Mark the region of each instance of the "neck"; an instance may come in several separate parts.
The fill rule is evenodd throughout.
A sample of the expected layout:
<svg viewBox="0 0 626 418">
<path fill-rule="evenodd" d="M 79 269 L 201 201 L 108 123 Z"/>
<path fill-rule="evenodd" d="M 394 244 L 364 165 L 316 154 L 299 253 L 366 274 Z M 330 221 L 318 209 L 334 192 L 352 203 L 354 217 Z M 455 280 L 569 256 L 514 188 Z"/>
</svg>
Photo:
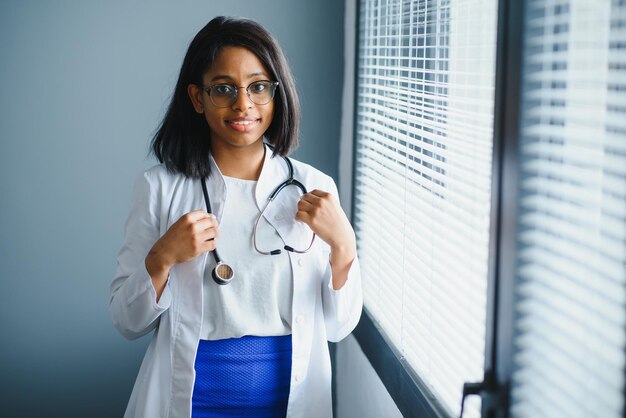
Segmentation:
<svg viewBox="0 0 626 418">
<path fill-rule="evenodd" d="M 259 141 L 258 146 L 241 148 L 217 149 L 212 149 L 212 155 L 222 175 L 246 180 L 258 180 L 262 169 L 265 155 L 265 147 L 263 143 Z"/>
</svg>

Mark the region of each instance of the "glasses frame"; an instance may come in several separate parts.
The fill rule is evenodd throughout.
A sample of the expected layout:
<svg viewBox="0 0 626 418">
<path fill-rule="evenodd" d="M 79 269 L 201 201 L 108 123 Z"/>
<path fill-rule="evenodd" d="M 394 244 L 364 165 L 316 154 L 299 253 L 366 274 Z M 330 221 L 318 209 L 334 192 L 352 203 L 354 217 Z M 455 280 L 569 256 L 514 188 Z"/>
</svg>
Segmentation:
<svg viewBox="0 0 626 418">
<path fill-rule="evenodd" d="M 246 94 L 249 100 L 256 105 L 263 105 L 267 104 L 272 101 L 275 95 L 276 90 L 279 84 L 279 81 L 261 80 L 257 80 L 252 82 L 246 86 L 237 86 L 233 84 L 227 83 L 217 83 L 207 87 L 201 87 L 202 90 L 207 93 L 210 98 L 213 105 L 219 108 L 227 108 L 232 106 L 236 103 L 239 93 L 240 89 L 246 89 Z M 266 102 L 262 103 L 258 103 L 253 100 L 251 96 L 249 91 L 249 87 L 255 84 L 260 82 L 269 83 L 269 87 L 271 92 L 271 96 Z M 211 93 L 212 89 L 218 86 L 225 86 L 225 85 L 233 88 L 234 93 L 231 96 L 231 104 L 224 106 L 216 104 Z"/>
</svg>

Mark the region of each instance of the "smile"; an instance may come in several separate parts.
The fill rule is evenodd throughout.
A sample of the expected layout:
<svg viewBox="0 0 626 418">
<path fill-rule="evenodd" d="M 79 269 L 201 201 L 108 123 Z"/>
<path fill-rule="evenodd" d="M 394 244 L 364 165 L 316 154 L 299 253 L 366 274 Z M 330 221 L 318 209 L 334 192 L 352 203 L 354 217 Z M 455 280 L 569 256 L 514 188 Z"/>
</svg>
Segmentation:
<svg viewBox="0 0 626 418">
<path fill-rule="evenodd" d="M 261 121 L 258 119 L 254 119 L 246 118 L 244 119 L 240 119 L 226 120 L 227 124 L 233 129 L 240 132 L 246 132 L 250 130 Z"/>
</svg>

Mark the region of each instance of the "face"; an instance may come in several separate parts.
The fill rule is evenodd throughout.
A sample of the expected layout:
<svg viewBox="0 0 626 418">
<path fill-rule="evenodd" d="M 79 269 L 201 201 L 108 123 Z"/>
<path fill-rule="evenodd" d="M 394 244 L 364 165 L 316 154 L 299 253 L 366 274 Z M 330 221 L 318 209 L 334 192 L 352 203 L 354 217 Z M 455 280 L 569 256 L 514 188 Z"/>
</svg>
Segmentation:
<svg viewBox="0 0 626 418">
<path fill-rule="evenodd" d="M 229 148 L 242 148 L 261 145 L 262 136 L 271 124 L 274 110 L 274 99 L 263 105 L 256 104 L 247 96 L 245 87 L 256 81 L 268 80 L 273 81 L 269 72 L 255 54 L 243 47 L 224 47 L 219 53 L 211 68 L 203 75 L 203 84 L 204 88 L 220 84 L 228 84 L 239 87 L 236 101 L 229 107 L 216 107 L 208 93 L 192 84 L 187 88 L 196 112 L 204 114 L 211 133 L 211 147 L 214 153 L 216 147 Z"/>
</svg>

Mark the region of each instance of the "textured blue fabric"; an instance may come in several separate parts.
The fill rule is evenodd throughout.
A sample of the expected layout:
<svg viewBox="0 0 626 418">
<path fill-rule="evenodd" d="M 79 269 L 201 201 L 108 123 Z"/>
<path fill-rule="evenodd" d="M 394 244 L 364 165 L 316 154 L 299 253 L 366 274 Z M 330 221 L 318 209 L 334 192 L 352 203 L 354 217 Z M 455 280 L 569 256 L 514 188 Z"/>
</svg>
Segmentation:
<svg viewBox="0 0 626 418">
<path fill-rule="evenodd" d="M 195 363 L 196 376 L 192 401 L 192 418 L 245 417 L 274 418 L 285 417 L 290 385 L 292 350 L 291 334 L 286 336 L 270 337 L 246 336 L 239 338 L 216 340 L 200 340 Z"/>
</svg>

